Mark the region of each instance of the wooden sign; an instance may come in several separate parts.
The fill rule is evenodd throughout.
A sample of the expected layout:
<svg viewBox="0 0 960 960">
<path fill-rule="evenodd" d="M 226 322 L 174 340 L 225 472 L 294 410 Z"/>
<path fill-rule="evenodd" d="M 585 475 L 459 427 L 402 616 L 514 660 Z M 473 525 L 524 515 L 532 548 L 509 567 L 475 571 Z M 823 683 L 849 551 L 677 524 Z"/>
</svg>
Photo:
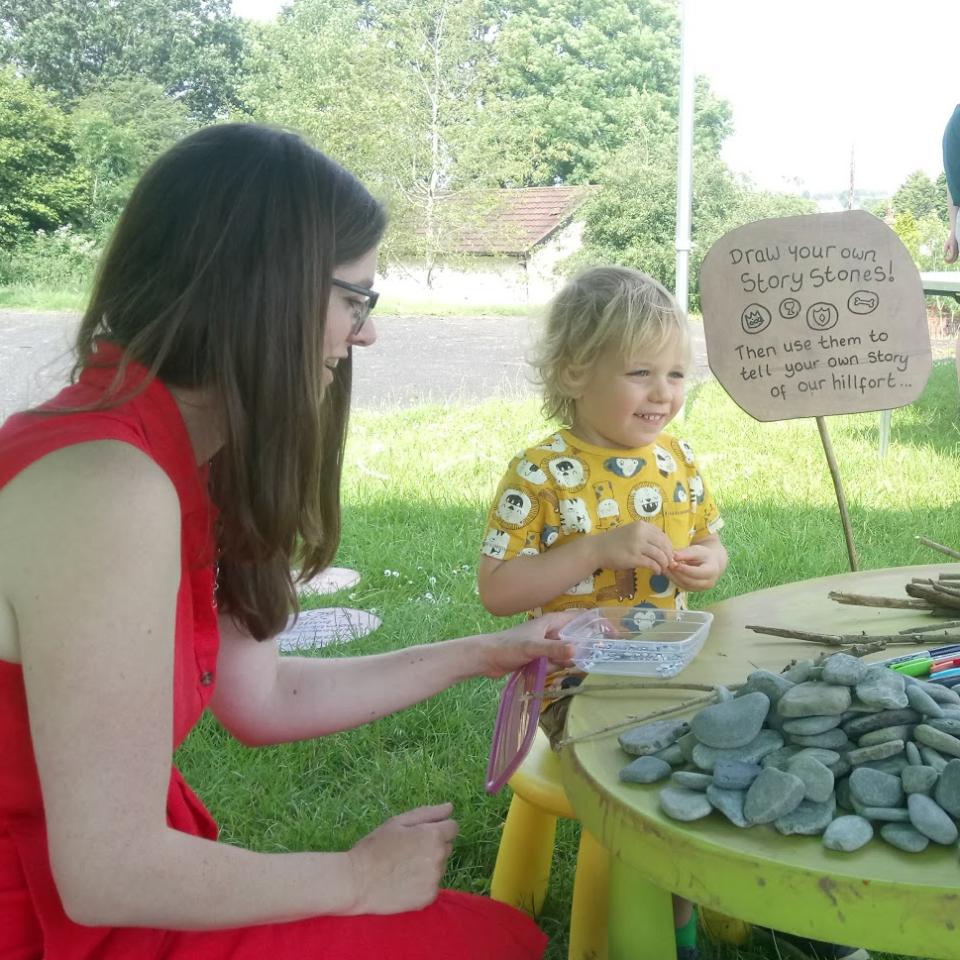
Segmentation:
<svg viewBox="0 0 960 960">
<path fill-rule="evenodd" d="M 729 231 L 711 247 L 700 269 L 701 301 L 709 365 L 717 379 L 743 410 L 760 421 L 843 414 L 896 408 L 918 398 L 931 372 L 932 360 L 924 297 L 918 271 L 901 241 L 885 223 L 865 211 L 844 212 L 762 220 Z"/>
</svg>

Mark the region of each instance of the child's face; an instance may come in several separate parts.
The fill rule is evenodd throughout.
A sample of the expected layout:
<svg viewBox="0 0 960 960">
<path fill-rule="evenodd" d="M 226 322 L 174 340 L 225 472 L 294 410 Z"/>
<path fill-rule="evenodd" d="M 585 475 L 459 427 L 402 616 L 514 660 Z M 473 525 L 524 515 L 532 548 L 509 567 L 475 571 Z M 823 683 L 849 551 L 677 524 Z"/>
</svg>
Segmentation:
<svg viewBox="0 0 960 960">
<path fill-rule="evenodd" d="M 650 444 L 676 415 L 683 404 L 686 355 L 679 344 L 671 344 L 659 354 L 628 357 L 616 350 L 609 350 L 601 355 L 580 395 L 575 400 L 575 413 L 572 431 L 579 438 L 589 443 L 610 449 L 617 448 L 632 449 Z"/>
</svg>

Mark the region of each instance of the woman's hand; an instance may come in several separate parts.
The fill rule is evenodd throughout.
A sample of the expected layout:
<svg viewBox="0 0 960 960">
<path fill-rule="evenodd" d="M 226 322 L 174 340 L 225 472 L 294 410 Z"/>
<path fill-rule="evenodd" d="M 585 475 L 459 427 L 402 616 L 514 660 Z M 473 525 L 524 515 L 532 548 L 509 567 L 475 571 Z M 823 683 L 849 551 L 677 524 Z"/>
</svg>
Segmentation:
<svg viewBox="0 0 960 960">
<path fill-rule="evenodd" d="M 400 814 L 388 820 L 356 844 L 347 854 L 352 869 L 356 891 L 354 914 L 390 914 L 421 909 L 434 901 L 459 828 L 451 817 L 452 803 L 420 807 Z"/>
<path fill-rule="evenodd" d="M 554 668 L 570 666 L 573 652 L 571 645 L 559 640 L 557 636 L 559 629 L 572 619 L 579 611 L 548 614 L 527 621 L 497 633 L 472 638 L 470 642 L 473 650 L 480 659 L 475 674 L 497 678 L 525 666 L 528 662 L 541 656 L 547 656 Z"/>
<path fill-rule="evenodd" d="M 645 521 L 634 521 L 594 536 L 597 552 L 597 567 L 612 570 L 627 570 L 637 568 L 647 568 L 658 574 L 665 573 L 674 556 L 674 549 L 670 540 L 662 530 Z"/>
<path fill-rule="evenodd" d="M 682 589 L 693 591 L 703 591 L 715 586 L 726 567 L 727 557 L 726 551 L 717 537 L 713 536 L 674 552 L 673 562 L 666 571 L 669 579 Z"/>
<path fill-rule="evenodd" d="M 954 263 L 958 258 L 958 240 L 956 234 L 951 232 L 947 240 L 944 245 L 944 251 L 943 253 L 945 262 L 949 264 Z"/>
</svg>

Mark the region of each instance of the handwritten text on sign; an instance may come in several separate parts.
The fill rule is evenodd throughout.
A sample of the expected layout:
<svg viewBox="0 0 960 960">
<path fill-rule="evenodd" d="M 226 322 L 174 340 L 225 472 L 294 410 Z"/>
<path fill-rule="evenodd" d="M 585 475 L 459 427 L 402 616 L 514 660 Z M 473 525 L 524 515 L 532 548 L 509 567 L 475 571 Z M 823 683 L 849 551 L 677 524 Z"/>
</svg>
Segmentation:
<svg viewBox="0 0 960 960">
<path fill-rule="evenodd" d="M 706 344 L 711 369 L 734 400 L 755 418 L 764 421 L 889 409 L 912 402 L 922 391 L 931 370 L 931 353 L 921 281 L 916 268 L 899 239 L 883 222 L 862 210 L 758 221 L 728 232 L 710 248 L 701 268 L 700 285 Z"/>
</svg>

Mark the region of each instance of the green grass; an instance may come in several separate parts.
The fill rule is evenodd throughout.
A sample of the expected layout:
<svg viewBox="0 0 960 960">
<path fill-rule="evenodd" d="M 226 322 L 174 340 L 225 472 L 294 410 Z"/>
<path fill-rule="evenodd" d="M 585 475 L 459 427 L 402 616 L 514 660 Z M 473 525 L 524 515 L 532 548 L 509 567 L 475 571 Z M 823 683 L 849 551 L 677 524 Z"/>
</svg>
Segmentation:
<svg viewBox="0 0 960 960">
<path fill-rule="evenodd" d="M 207 715 L 178 754 L 182 768 L 222 825 L 224 839 L 260 850 L 345 849 L 391 814 L 420 804 L 453 800 L 462 830 L 444 883 L 464 890 L 487 892 L 509 793 L 486 797 L 481 784 L 500 684 L 480 679 L 463 684 L 424 704 L 358 730 L 311 742 L 250 751 L 236 743 Z M 385 413 L 357 413 L 352 420 L 344 489 L 344 533 L 337 563 L 360 570 L 364 579 L 346 594 L 324 599 L 377 611 L 385 621 L 378 631 L 351 644 L 350 652 L 358 654 L 493 629 L 501 623 L 483 611 L 475 595 L 474 571 L 487 503 L 511 455 L 545 433 L 535 401 L 490 401 L 478 406 L 432 406 Z M 813 420 L 759 424 L 741 412 L 714 381 L 693 390 L 677 432 L 692 442 L 726 521 L 725 536 L 731 568 L 715 590 L 698 598 L 701 604 L 784 582 L 844 572 L 849 569 L 833 489 Z M 878 414 L 828 420 L 848 499 L 861 566 L 866 569 L 934 561 L 939 556 L 916 544 L 915 534 L 960 546 L 960 435 L 956 375 L 952 363 L 937 363 L 922 399 L 894 414 L 889 456 L 878 458 Z M 551 937 L 550 960 L 564 958 L 577 827 L 561 823 L 550 895 L 540 922 Z M 740 951 L 704 944 L 704 956 L 728 960 L 766 957 L 761 948 Z"/>
<path fill-rule="evenodd" d="M 65 310 L 81 312 L 85 307 L 90 292 L 85 289 L 66 289 L 62 288 L 52 289 L 32 284 L 0 285 L 0 308 L 36 311 L 58 311 Z"/>
</svg>

